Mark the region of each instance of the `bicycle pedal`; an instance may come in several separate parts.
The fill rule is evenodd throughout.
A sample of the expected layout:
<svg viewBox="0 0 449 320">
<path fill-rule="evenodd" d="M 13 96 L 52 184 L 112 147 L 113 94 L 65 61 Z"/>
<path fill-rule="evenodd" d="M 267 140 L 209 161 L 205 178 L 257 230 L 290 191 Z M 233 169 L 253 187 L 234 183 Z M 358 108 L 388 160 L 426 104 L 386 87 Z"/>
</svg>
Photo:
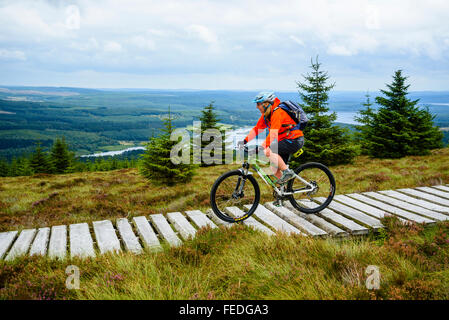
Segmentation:
<svg viewBox="0 0 449 320">
<path fill-rule="evenodd" d="M 277 200 L 273 202 L 273 204 L 272 202 L 273 206 L 278 207 L 283 207 L 283 201 L 281 200 Z"/>
</svg>

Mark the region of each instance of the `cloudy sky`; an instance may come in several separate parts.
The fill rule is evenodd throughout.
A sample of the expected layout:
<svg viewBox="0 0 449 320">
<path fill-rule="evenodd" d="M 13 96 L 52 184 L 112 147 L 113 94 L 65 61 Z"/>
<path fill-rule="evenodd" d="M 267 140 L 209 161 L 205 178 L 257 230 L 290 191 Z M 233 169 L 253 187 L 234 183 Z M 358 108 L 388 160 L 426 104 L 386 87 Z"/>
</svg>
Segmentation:
<svg viewBox="0 0 449 320">
<path fill-rule="evenodd" d="M 356 0 L 278 0 L 274 1 L 258 0 L 187 0 L 183 1 L 161 0 L 120 0 L 61 1 L 56 0 L 0 1 L 0 85 L 37 85 L 112 88 L 130 88 L 253 89 L 295 90 L 296 84 L 309 69 L 311 57 L 318 55 L 323 67 L 336 83 L 335 90 L 377 90 L 390 81 L 394 70 L 403 69 L 412 85 L 409 90 L 449 90 L 449 1 L 445 0 L 378 0 L 374 1 Z"/>
</svg>

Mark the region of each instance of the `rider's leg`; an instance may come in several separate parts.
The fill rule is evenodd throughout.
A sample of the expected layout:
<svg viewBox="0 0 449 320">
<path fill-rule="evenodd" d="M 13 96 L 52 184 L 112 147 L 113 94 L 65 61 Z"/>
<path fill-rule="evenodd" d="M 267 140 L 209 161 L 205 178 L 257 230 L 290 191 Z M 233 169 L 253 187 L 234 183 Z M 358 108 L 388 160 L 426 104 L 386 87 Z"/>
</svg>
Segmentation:
<svg viewBox="0 0 449 320">
<path fill-rule="evenodd" d="M 272 166 L 270 167 L 272 172 L 274 176 L 279 179 L 281 177 L 282 173 L 283 172 L 276 167 Z"/>
<path fill-rule="evenodd" d="M 274 175 L 279 179 L 282 175 L 282 171 L 286 170 L 288 168 L 281 156 L 271 151 L 269 147 L 264 150 L 266 155 L 268 159 L 269 158 L 271 165 L 271 169 Z"/>
</svg>

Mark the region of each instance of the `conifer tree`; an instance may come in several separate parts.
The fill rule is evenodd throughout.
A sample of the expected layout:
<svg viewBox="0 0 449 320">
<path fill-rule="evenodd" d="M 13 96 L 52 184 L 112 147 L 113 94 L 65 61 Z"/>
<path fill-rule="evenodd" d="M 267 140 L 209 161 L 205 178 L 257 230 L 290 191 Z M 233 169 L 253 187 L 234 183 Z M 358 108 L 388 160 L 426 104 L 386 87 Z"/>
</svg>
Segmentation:
<svg viewBox="0 0 449 320">
<path fill-rule="evenodd" d="M 96 170 L 96 165 L 95 161 L 89 161 L 89 171 L 91 172 Z"/>
<path fill-rule="evenodd" d="M 114 170 L 119 168 L 119 164 L 116 158 L 112 158 L 110 166 L 110 170 Z"/>
<path fill-rule="evenodd" d="M 106 160 L 103 158 L 101 158 L 99 162 L 100 163 L 99 165 L 100 169 L 98 170 L 103 171 L 107 171 L 108 164 Z"/>
<path fill-rule="evenodd" d="M 129 159 L 126 159 L 126 160 L 123 165 L 123 168 L 130 168 L 130 164 Z"/>
<path fill-rule="evenodd" d="M 30 165 L 32 168 L 34 173 L 51 173 L 53 170 L 52 166 L 49 160 L 47 155 L 42 149 L 40 146 L 40 143 L 36 143 L 36 148 L 30 159 Z"/>
<path fill-rule="evenodd" d="M 355 126 L 360 131 L 360 135 L 364 141 L 364 147 L 369 155 L 380 158 L 399 158 L 408 155 L 424 155 L 429 154 L 431 149 L 439 148 L 443 146 L 442 141 L 443 134 L 433 123 L 434 116 L 429 112 L 428 108 L 423 109 L 416 106 L 420 99 L 414 100 L 407 99 L 409 85 L 404 84 L 407 78 L 402 75 L 402 70 L 397 70 L 394 75 L 392 83 L 387 85 L 388 90 L 381 90 L 382 96 L 375 97 L 376 103 L 381 107 L 376 111 L 368 107 L 364 110 L 360 111 L 360 116 L 355 119 L 363 125 Z"/>
<path fill-rule="evenodd" d="M 69 150 L 64 137 L 62 137 L 62 140 L 58 138 L 54 144 L 51 151 L 51 161 L 55 169 L 54 173 L 66 173 L 71 164 L 72 158 L 71 152 L 70 154 Z"/>
<path fill-rule="evenodd" d="M 354 134 L 355 136 L 353 141 L 361 147 L 361 153 L 367 155 L 365 154 L 369 154 L 369 151 L 367 145 L 368 143 L 363 134 L 359 131 L 361 126 L 357 125 L 355 127 L 359 129 Z M 376 111 L 372 108 L 373 104 L 370 99 L 371 97 L 368 91 L 365 95 L 366 99 L 364 103 L 361 104 L 366 108 L 361 110 L 360 109 L 359 113 L 362 117 L 366 116 L 370 116 Z M 358 121 L 362 121 L 359 116 L 354 118 Z"/>
<path fill-rule="evenodd" d="M 218 119 L 216 114 L 214 110 L 215 109 L 213 105 L 214 101 L 210 101 L 212 102 L 208 105 L 201 111 L 202 115 L 199 120 L 202 122 L 202 127 L 206 129 L 210 128 L 215 129 L 219 129 L 218 124 L 219 119 Z"/>
<path fill-rule="evenodd" d="M 221 129 L 218 123 L 220 119 L 218 119 L 213 105 L 214 101 L 213 101 L 201 111 L 202 114 L 199 119 L 201 122 L 201 132 L 195 132 L 195 134 L 199 134 L 203 138 L 205 132 L 209 129 L 214 129 L 220 131 L 221 135 L 222 142 L 221 147 L 222 148 L 221 152 L 220 163 L 224 163 L 226 150 L 225 139 L 225 131 Z M 215 159 L 215 150 L 209 150 L 205 148 L 211 143 L 214 138 L 211 138 L 210 141 L 204 141 L 201 138 L 201 143 L 198 147 L 195 143 L 193 148 L 200 148 L 202 157 L 209 151 L 208 157 L 211 159 Z M 204 159 L 202 159 L 200 166 L 205 166 L 214 165 L 215 163 L 208 164 L 204 162 Z"/>
<path fill-rule="evenodd" d="M 9 172 L 9 168 L 8 164 L 5 159 L 0 159 L 0 175 L 1 177 L 5 177 L 8 176 Z"/>
<path fill-rule="evenodd" d="M 13 177 L 18 175 L 17 172 L 17 161 L 16 157 L 13 157 L 9 166 L 8 176 L 9 176 Z"/>
<path fill-rule="evenodd" d="M 79 161 L 79 158 L 72 157 L 72 161 L 70 161 L 70 165 L 67 168 L 65 172 L 68 173 L 80 172 L 89 171 L 88 164 L 88 162 L 86 163 Z"/>
<path fill-rule="evenodd" d="M 98 157 L 96 157 L 94 161 L 93 171 L 101 171 L 101 159 Z"/>
<path fill-rule="evenodd" d="M 163 128 L 160 136 L 152 136 L 146 146 L 146 150 L 141 156 L 139 171 L 144 177 L 157 184 L 164 184 L 171 186 L 177 183 L 184 183 L 190 181 L 194 174 L 194 170 L 196 166 L 190 163 L 186 164 L 180 163 L 175 165 L 171 160 L 170 156 L 172 147 L 177 144 L 177 141 L 171 141 L 170 137 L 174 129 L 172 116 L 169 108 L 168 113 L 168 117 L 164 119 L 164 128 Z"/>
<path fill-rule="evenodd" d="M 302 100 L 301 106 L 306 113 L 309 119 L 307 126 L 304 131 L 305 142 L 304 147 L 304 153 L 299 160 L 303 162 L 314 161 L 320 162 L 326 165 L 333 165 L 350 163 L 357 154 L 357 148 L 351 142 L 348 129 L 337 126 L 333 124 L 337 117 L 335 112 L 328 114 L 328 93 L 335 85 L 335 83 L 327 84 L 329 77 L 327 72 L 320 70 L 321 63 L 319 63 L 317 57 L 315 63 L 311 58 L 311 66 L 312 72 L 304 76 L 304 82 L 297 82 L 300 97 Z"/>
<path fill-rule="evenodd" d="M 33 174 L 33 170 L 31 166 L 30 165 L 30 160 L 22 156 L 23 157 L 21 157 L 17 159 L 17 163 L 16 172 L 17 176 L 28 176 Z"/>
</svg>

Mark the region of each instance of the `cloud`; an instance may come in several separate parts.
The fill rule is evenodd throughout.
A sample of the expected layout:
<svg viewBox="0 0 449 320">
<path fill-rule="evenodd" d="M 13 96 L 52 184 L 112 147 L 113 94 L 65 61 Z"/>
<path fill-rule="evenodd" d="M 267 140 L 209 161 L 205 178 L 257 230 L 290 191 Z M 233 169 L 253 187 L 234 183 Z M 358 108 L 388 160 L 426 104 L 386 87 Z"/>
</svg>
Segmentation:
<svg viewBox="0 0 449 320">
<path fill-rule="evenodd" d="M 187 27 L 187 30 L 190 34 L 195 36 L 206 43 L 212 45 L 216 45 L 218 42 L 217 36 L 211 30 L 206 27 L 202 25 L 198 25 L 194 24 Z"/>
<path fill-rule="evenodd" d="M 96 39 L 96 38 L 91 37 L 86 41 L 74 41 L 69 44 L 69 48 L 72 48 L 81 51 L 95 51 L 99 49 L 101 47 Z"/>
<path fill-rule="evenodd" d="M 335 44 L 330 44 L 327 51 L 330 54 L 345 56 L 350 56 L 354 54 L 354 52 L 350 51 L 348 48 L 343 45 Z"/>
<path fill-rule="evenodd" d="M 377 30 L 380 29 L 379 16 L 379 12 L 378 8 L 372 5 L 367 5 L 365 11 L 366 16 L 365 19 L 365 24 L 366 28 L 371 29 Z"/>
<path fill-rule="evenodd" d="M 328 53 L 332 55 L 347 56 L 351 56 L 356 55 L 360 52 L 372 53 L 376 50 L 379 45 L 378 40 L 370 34 L 362 33 L 353 33 L 343 37 L 344 36 L 338 37 L 337 41 L 329 43 L 327 50 L 327 54 Z"/>
<path fill-rule="evenodd" d="M 196 82 L 201 74 L 213 75 L 228 72 L 235 74 L 274 79 L 281 73 L 300 74 L 307 70 L 310 57 L 318 54 L 336 77 L 356 72 L 380 72 L 372 65 L 392 69 L 399 63 L 427 72 L 449 69 L 449 1 L 437 0 L 422 1 L 414 0 L 338 0 L 295 1 L 243 0 L 216 1 L 204 0 L 130 0 L 126 2 L 114 0 L 79 0 L 68 2 L 49 0 L 29 1 L 17 0 L 0 2 L 0 36 L 1 60 L 27 61 L 29 69 L 50 70 L 67 70 L 138 74 L 185 74 L 195 73 Z M 6 64 L 0 63 L 2 70 Z"/>
<path fill-rule="evenodd" d="M 106 41 L 103 47 L 105 52 L 115 53 L 123 51 L 122 50 L 122 46 L 120 43 L 113 41 Z"/>
<path fill-rule="evenodd" d="M 48 6 L 46 3 L 38 2 L 32 2 L 16 1 L 14 2 L 8 2 L 2 6 L 0 4 L 0 19 L 2 22 L 1 30 L 10 36 L 10 37 L 17 36 L 21 37 L 22 41 L 30 41 L 30 40 L 38 42 L 44 39 L 58 38 L 66 36 L 65 13 Z"/>
<path fill-rule="evenodd" d="M 66 13 L 66 18 L 65 23 L 66 27 L 71 30 L 76 30 L 80 29 L 80 12 L 78 7 L 74 5 L 68 5 L 65 11 Z"/>
<path fill-rule="evenodd" d="M 139 35 L 138 36 L 134 36 L 128 41 L 132 44 L 139 48 L 146 50 L 152 51 L 156 49 L 156 47 L 155 42 L 151 39 L 150 38 Z"/>
<path fill-rule="evenodd" d="M 26 56 L 24 52 L 17 50 L 10 50 L 0 49 L 0 59 L 3 60 L 17 60 L 22 61 L 26 60 Z"/>
<path fill-rule="evenodd" d="M 293 35 L 291 35 L 288 37 L 296 43 L 302 46 L 304 46 L 304 42 L 300 39 L 297 37 Z"/>
</svg>

